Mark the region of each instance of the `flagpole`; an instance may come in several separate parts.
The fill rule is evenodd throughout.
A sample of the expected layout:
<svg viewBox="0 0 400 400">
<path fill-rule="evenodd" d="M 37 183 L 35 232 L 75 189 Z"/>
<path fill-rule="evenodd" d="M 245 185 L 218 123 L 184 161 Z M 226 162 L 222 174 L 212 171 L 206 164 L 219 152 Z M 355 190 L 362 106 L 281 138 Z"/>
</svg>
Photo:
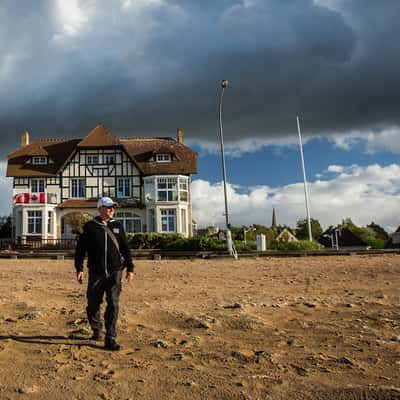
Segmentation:
<svg viewBox="0 0 400 400">
<path fill-rule="evenodd" d="M 311 221 L 310 217 L 309 204 L 309 199 L 307 183 L 305 167 L 304 159 L 302 142 L 300 124 L 299 118 L 297 115 L 297 123 L 299 139 L 300 147 L 300 151 L 302 167 L 304 184 L 305 199 L 306 207 L 307 219 L 308 229 L 309 241 L 312 241 Z"/>
</svg>

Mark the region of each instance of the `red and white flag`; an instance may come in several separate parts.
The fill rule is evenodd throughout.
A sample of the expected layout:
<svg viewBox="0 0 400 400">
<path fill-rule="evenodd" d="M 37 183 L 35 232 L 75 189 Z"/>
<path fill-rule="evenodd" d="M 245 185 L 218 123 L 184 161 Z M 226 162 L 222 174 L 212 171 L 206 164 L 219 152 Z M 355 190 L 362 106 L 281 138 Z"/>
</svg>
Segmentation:
<svg viewBox="0 0 400 400">
<path fill-rule="evenodd" d="M 30 197 L 29 193 L 19 193 L 15 195 L 14 195 L 13 199 L 13 203 L 16 204 L 29 203 Z"/>
<path fill-rule="evenodd" d="M 45 203 L 45 193 L 32 193 L 30 197 L 30 203 L 34 204 L 41 203 Z"/>
<path fill-rule="evenodd" d="M 43 191 L 39 193 L 31 193 L 33 194 L 25 193 L 21 193 L 14 195 L 13 200 L 13 204 L 31 203 L 32 204 L 46 203 L 46 195 Z"/>
</svg>

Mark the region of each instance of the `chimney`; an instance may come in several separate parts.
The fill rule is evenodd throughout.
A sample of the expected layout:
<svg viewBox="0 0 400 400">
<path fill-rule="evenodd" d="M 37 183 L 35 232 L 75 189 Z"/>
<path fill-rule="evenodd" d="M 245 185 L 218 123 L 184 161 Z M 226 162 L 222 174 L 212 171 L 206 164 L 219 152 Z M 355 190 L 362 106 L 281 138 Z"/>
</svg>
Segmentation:
<svg viewBox="0 0 400 400">
<path fill-rule="evenodd" d="M 178 128 L 177 131 L 177 142 L 181 144 L 185 143 L 184 142 L 184 129 L 182 128 Z"/>
<path fill-rule="evenodd" d="M 23 147 L 29 145 L 29 135 L 28 131 L 24 131 L 23 133 L 22 131 L 21 140 L 21 147 Z"/>
</svg>

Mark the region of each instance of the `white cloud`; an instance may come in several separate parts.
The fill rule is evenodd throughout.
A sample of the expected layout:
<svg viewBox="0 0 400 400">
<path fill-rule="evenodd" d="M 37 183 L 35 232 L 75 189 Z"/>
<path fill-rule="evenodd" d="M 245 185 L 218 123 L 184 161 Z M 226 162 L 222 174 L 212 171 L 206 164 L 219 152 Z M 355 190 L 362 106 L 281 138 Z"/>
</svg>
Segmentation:
<svg viewBox="0 0 400 400">
<path fill-rule="evenodd" d="M 0 164 L 0 191 L 1 195 L 0 210 L 0 215 L 9 215 L 11 211 L 12 199 L 12 179 L 5 177 L 6 173 L 7 163 L 3 160 Z"/>
<path fill-rule="evenodd" d="M 328 172 L 334 172 L 339 173 L 343 172 L 344 168 L 343 166 L 335 165 L 330 165 L 327 169 Z"/>
<path fill-rule="evenodd" d="M 88 3 L 81 0 L 57 0 L 55 4 L 55 20 L 60 30 L 54 35 L 54 40 L 60 40 L 64 37 L 73 37 L 79 34 L 85 27 L 88 24 L 90 15 L 95 9 Z"/>
<path fill-rule="evenodd" d="M 122 9 L 126 10 L 129 9 L 133 8 L 140 9 L 147 7 L 156 6 L 160 6 L 163 4 L 163 0 L 121 0 L 121 3 Z"/>
<path fill-rule="evenodd" d="M 318 219 L 324 227 L 339 223 L 344 218 L 351 217 L 356 224 L 365 225 L 373 221 L 392 231 L 400 224 L 400 217 L 398 213 L 400 206 L 400 165 L 394 164 L 384 167 L 375 164 L 365 167 L 354 165 L 348 167 L 335 165 L 328 167 L 328 171 L 339 173 L 333 179 L 319 180 L 309 183 L 310 203 L 311 214 L 312 218 Z M 250 187 L 245 191 L 240 187 L 228 185 L 228 200 L 230 209 L 231 221 L 233 225 L 247 225 L 255 223 L 270 225 L 272 216 L 272 206 L 276 209 L 278 223 L 295 226 L 297 220 L 305 218 L 306 213 L 305 207 L 303 182 L 299 182 L 285 186 L 273 188 L 266 186 Z M 194 180 L 192 186 L 193 216 L 199 226 L 213 225 L 224 226 L 224 204 L 223 189 L 221 184 L 212 184 L 203 180 Z"/>
<path fill-rule="evenodd" d="M 330 137 L 330 139 L 334 144 L 338 148 L 349 151 L 356 145 L 361 143 L 365 145 L 366 152 L 371 154 L 380 151 L 387 151 L 395 153 L 400 153 L 400 126 L 392 126 L 376 131 L 357 131 L 359 130 L 352 131 L 346 134 L 336 134 Z"/>
<path fill-rule="evenodd" d="M 253 153 L 260 150 L 265 147 L 275 147 L 277 151 L 281 151 L 285 148 L 295 146 L 299 146 L 299 141 L 298 136 L 287 136 L 268 139 L 261 139 L 251 138 L 245 139 L 231 143 L 224 144 L 224 151 L 227 156 L 234 157 L 240 157 L 246 154 Z M 197 141 L 189 140 L 187 142 L 189 146 L 197 145 L 205 152 L 211 154 L 220 154 L 220 142 Z M 303 145 L 309 142 L 313 138 L 307 137 L 302 139 Z"/>
</svg>

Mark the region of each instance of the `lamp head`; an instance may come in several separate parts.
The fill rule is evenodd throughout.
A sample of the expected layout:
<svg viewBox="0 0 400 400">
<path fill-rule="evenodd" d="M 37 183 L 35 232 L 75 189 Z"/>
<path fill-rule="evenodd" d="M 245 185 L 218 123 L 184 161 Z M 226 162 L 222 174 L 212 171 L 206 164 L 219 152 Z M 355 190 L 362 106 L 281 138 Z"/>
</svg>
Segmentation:
<svg viewBox="0 0 400 400">
<path fill-rule="evenodd" d="M 224 88 L 225 89 L 228 85 L 228 80 L 222 80 L 221 84 L 222 88 Z"/>
</svg>

